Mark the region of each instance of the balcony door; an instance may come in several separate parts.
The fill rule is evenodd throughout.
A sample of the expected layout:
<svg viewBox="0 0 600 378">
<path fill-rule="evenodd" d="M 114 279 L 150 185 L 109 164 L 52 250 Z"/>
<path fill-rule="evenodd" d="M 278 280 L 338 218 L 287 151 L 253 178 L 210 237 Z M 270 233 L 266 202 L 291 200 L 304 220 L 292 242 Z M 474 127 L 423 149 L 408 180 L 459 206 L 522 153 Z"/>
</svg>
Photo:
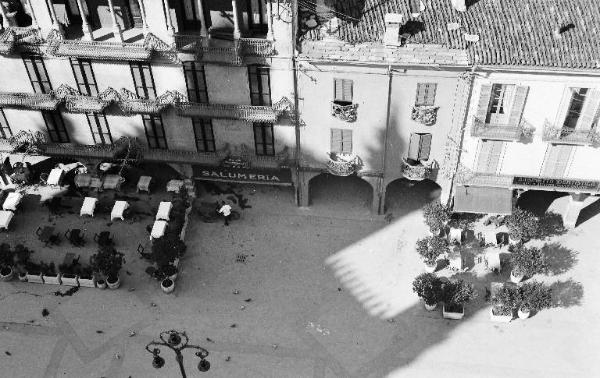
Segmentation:
<svg viewBox="0 0 600 378">
<path fill-rule="evenodd" d="M 112 29 L 112 18 L 108 4 L 108 0 L 87 0 L 88 7 L 94 28 L 105 28 Z M 115 16 L 118 23 L 122 30 L 132 29 L 133 25 L 132 11 L 130 5 L 130 0 L 113 0 L 113 4 L 115 12 Z"/>
<path fill-rule="evenodd" d="M 200 11 L 198 5 L 198 0 L 177 0 L 175 1 L 170 1 L 170 7 L 174 9 L 176 15 L 178 28 L 178 32 L 198 32 L 201 28 L 201 21 Z"/>
<path fill-rule="evenodd" d="M 267 20 L 267 8 L 265 0 L 246 0 L 247 9 L 246 10 L 247 14 L 245 16 L 247 23 L 248 27 L 253 34 L 266 34 L 268 29 Z"/>
</svg>

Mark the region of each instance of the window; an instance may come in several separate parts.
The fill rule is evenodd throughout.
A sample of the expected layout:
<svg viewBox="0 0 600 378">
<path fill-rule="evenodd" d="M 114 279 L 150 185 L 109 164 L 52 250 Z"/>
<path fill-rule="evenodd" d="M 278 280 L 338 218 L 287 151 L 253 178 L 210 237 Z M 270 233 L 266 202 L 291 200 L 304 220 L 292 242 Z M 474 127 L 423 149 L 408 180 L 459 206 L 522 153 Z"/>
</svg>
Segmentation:
<svg viewBox="0 0 600 378">
<path fill-rule="evenodd" d="M 88 122 L 93 138 L 95 144 L 112 144 L 112 138 L 108 124 L 105 115 L 102 113 L 89 113 L 86 114 Z"/>
<path fill-rule="evenodd" d="M 167 149 L 167 143 L 161 116 L 146 115 L 142 115 L 143 120 L 147 139 L 148 146 L 153 149 Z"/>
<path fill-rule="evenodd" d="M 564 177 L 569 159 L 574 146 L 564 145 L 549 145 L 546 154 L 544 166 L 542 173 L 543 177 L 550 177 L 559 178 Z"/>
<path fill-rule="evenodd" d="M 267 17 L 266 13 L 267 11 L 266 7 L 265 0 L 250 0 L 246 2 L 248 15 L 249 28 L 258 32 L 267 32 L 267 23 L 266 21 Z"/>
<path fill-rule="evenodd" d="M 508 115 L 510 110 L 510 106 L 509 102 L 515 87 L 514 85 L 498 84 L 493 84 L 489 106 L 486 118 L 486 123 L 498 123 L 503 124 L 508 121 Z"/>
<path fill-rule="evenodd" d="M 13 135 L 9 125 L 2 108 L 0 108 L 0 138 L 2 139 L 6 139 L 12 136 Z"/>
<path fill-rule="evenodd" d="M 47 129 L 50 139 L 54 143 L 69 143 L 69 138 L 60 112 L 56 111 L 43 111 L 42 113 Z"/>
<path fill-rule="evenodd" d="M 331 147 L 331 152 L 336 153 L 352 154 L 352 130 L 342 129 L 331 129 L 331 141 L 330 139 Z"/>
<path fill-rule="evenodd" d="M 38 56 L 24 56 L 23 59 L 30 81 L 33 87 L 35 93 L 41 93 L 45 94 L 49 93 L 52 89 L 52 87 L 48 77 L 43 58 Z"/>
<path fill-rule="evenodd" d="M 156 99 L 156 93 L 152 73 L 150 65 L 145 63 L 130 62 L 130 66 L 136 90 L 137 95 L 142 98 L 149 99 Z"/>
<path fill-rule="evenodd" d="M 204 103 L 208 103 L 208 99 L 204 66 L 192 61 L 182 63 L 183 64 L 189 102 Z"/>
<path fill-rule="evenodd" d="M 500 159 L 505 142 L 501 141 L 487 140 L 482 140 L 477 164 L 476 172 L 483 173 L 492 174 L 496 174 L 499 164 Z"/>
<path fill-rule="evenodd" d="M 341 105 L 348 105 L 352 104 L 353 100 L 353 81 L 346 79 L 334 79 L 334 103 Z"/>
<path fill-rule="evenodd" d="M 570 129 L 575 129 L 579 120 L 581 114 L 588 94 L 588 88 L 571 88 L 571 96 L 567 113 L 563 124 L 563 128 Z"/>
<path fill-rule="evenodd" d="M 200 20 L 201 16 L 200 14 L 200 10 L 198 6 L 198 0 L 182 0 L 184 17 L 183 28 L 186 31 L 190 31 L 199 30 L 201 25 Z"/>
<path fill-rule="evenodd" d="M 215 152 L 215 143 L 213 131 L 212 123 L 210 119 L 201 118 L 193 117 L 192 121 L 195 137 L 197 151 L 202 152 Z"/>
<path fill-rule="evenodd" d="M 98 92 L 97 85 L 90 60 L 84 59 L 70 58 L 72 69 L 78 86 L 79 92 L 84 95 L 91 96 L 97 96 Z"/>
<path fill-rule="evenodd" d="M 270 82 L 269 67 L 252 65 L 248 67 L 250 87 L 251 104 L 255 106 L 270 106 L 271 104 Z"/>
<path fill-rule="evenodd" d="M 418 106 L 433 106 L 435 102 L 435 98 L 437 86 L 437 84 L 433 83 L 418 83 L 417 87 L 417 91 L 415 105 Z"/>
<path fill-rule="evenodd" d="M 425 161 L 429 159 L 431 147 L 432 134 L 426 133 L 411 133 L 407 158 L 409 160 L 417 162 L 418 161 Z"/>
<path fill-rule="evenodd" d="M 254 134 L 255 146 L 256 155 L 267 155 L 271 156 L 274 155 L 274 144 L 273 125 L 269 123 L 253 123 L 254 130 Z"/>
</svg>

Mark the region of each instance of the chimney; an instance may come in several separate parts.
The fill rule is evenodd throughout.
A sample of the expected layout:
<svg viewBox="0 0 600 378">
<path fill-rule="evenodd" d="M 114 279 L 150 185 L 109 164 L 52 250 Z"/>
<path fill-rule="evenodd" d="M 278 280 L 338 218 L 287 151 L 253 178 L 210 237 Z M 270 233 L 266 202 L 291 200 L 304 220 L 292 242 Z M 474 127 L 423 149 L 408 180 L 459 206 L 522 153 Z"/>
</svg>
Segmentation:
<svg viewBox="0 0 600 378">
<path fill-rule="evenodd" d="M 401 46 L 400 32 L 400 28 L 402 24 L 402 20 L 403 18 L 402 14 L 389 13 L 386 14 L 384 19 L 385 23 L 385 33 L 383 38 L 383 42 L 385 46 Z"/>
<path fill-rule="evenodd" d="M 451 0 L 452 5 L 454 9 L 460 12 L 465 12 L 467 9 L 466 4 L 466 0 Z"/>
</svg>

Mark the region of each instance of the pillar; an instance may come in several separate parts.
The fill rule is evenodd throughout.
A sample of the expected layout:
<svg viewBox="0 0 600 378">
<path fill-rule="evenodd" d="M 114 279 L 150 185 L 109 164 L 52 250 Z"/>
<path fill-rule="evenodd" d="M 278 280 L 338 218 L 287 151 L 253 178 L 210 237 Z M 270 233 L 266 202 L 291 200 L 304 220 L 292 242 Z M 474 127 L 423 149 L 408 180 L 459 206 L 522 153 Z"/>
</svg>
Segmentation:
<svg viewBox="0 0 600 378">
<path fill-rule="evenodd" d="M 143 27 L 143 34 L 145 37 L 148 33 L 148 29 L 146 15 L 143 0 L 137 0 L 138 2 L 138 6 L 139 6 L 142 19 Z"/>
<path fill-rule="evenodd" d="M 114 37 L 117 42 L 123 42 L 123 38 L 120 26 L 117 21 L 115 13 L 114 8 L 113 0 L 108 0 L 109 10 L 111 15 L 111 19 L 113 24 L 113 33 Z"/>
<path fill-rule="evenodd" d="M 233 18 L 234 23 L 233 38 L 236 39 L 240 39 L 241 35 L 239 23 L 239 15 L 238 11 L 237 0 L 232 0 Z"/>
<path fill-rule="evenodd" d="M 589 194 L 573 193 L 569 199 L 569 202 L 562 216 L 564 225 L 566 229 L 571 229 L 575 228 L 580 212 L 583 209 L 585 201 Z"/>
<path fill-rule="evenodd" d="M 84 36 L 83 40 L 93 40 L 93 37 L 92 30 L 89 24 L 88 24 L 84 9 L 81 2 L 83 0 L 77 0 L 77 6 L 82 19 L 82 29 Z"/>
<path fill-rule="evenodd" d="M 61 35 L 64 35 L 64 31 L 61 24 L 58 21 L 58 19 L 53 5 L 52 0 L 50 0 L 49 6 L 51 19 L 52 19 L 52 27 L 53 29 L 58 31 Z"/>
<path fill-rule="evenodd" d="M 208 37 L 208 31 L 206 25 L 204 10 L 203 5 L 203 0 L 197 0 L 197 6 L 200 17 L 201 26 L 200 33 L 201 37 L 206 38 Z"/>
<path fill-rule="evenodd" d="M 271 0 L 266 0 L 267 8 L 267 23 L 268 25 L 267 40 L 272 41 L 274 41 L 273 26 L 272 5 L 272 4 Z"/>
<path fill-rule="evenodd" d="M 310 204 L 310 197 L 309 193 L 310 184 L 310 180 L 318 175 L 322 172 L 314 171 L 299 171 L 299 178 L 300 182 L 297 185 L 297 196 L 298 194 L 297 205 L 300 207 L 308 207 Z"/>
<path fill-rule="evenodd" d="M 2 18 L 2 28 L 5 29 L 9 27 L 10 26 L 8 20 L 8 19 L 6 16 L 6 11 L 3 6 L 1 0 L 0 3 L 0 15 Z"/>
</svg>

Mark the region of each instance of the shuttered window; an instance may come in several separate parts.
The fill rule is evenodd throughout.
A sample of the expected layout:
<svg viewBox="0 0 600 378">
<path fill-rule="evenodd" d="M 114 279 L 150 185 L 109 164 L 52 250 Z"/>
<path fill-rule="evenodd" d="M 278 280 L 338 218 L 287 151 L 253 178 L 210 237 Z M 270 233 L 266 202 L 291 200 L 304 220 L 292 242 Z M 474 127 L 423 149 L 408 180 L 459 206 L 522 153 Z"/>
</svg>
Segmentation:
<svg viewBox="0 0 600 378">
<path fill-rule="evenodd" d="M 570 92 L 570 98 L 566 116 L 563 124 L 563 128 L 566 131 L 578 129 L 579 130 L 589 130 L 595 127 L 598 121 L 598 112 L 600 105 L 600 91 L 596 89 L 580 88 L 569 88 Z"/>
<path fill-rule="evenodd" d="M 167 145 L 166 138 L 161 116 L 145 115 L 142 115 L 148 146 L 153 149 L 167 149 Z"/>
<path fill-rule="evenodd" d="M 334 81 L 334 102 L 341 105 L 347 105 L 352 104 L 353 100 L 353 81 L 346 79 L 339 79 L 335 78 Z"/>
<path fill-rule="evenodd" d="M 136 94 L 140 97 L 146 99 L 156 99 L 156 92 L 151 69 L 150 65 L 146 63 L 130 62 L 130 66 L 136 90 Z"/>
<path fill-rule="evenodd" d="M 113 144 L 112 138 L 109 127 L 105 115 L 102 113 L 90 113 L 86 114 L 88 122 L 93 138 L 95 144 Z"/>
<path fill-rule="evenodd" d="M 418 106 L 433 106 L 435 103 L 435 99 L 437 84 L 433 83 L 419 83 L 417 86 L 417 91 L 415 105 Z"/>
<path fill-rule="evenodd" d="M 195 117 L 192 120 L 196 143 L 197 151 L 202 152 L 215 152 L 215 142 L 212 123 L 210 119 Z"/>
<path fill-rule="evenodd" d="M 250 87 L 251 104 L 255 106 L 271 106 L 270 78 L 270 71 L 269 67 L 264 66 L 250 65 L 248 68 L 249 83 Z"/>
<path fill-rule="evenodd" d="M 428 160 L 430 155 L 431 148 L 432 134 L 426 133 L 411 133 L 408 152 L 407 157 L 410 160 L 415 161 Z"/>
<path fill-rule="evenodd" d="M 256 155 L 261 155 L 274 156 L 274 144 L 273 125 L 269 123 L 253 123 L 254 132 L 255 146 Z"/>
<path fill-rule="evenodd" d="M 481 92 L 476 113 L 476 118 L 488 124 L 496 125 L 503 126 L 501 125 L 517 126 L 520 124 L 528 93 L 530 87 L 526 86 L 518 86 L 506 84 L 495 84 L 491 85 L 482 85 Z"/>
<path fill-rule="evenodd" d="M 42 113 L 47 129 L 50 139 L 54 143 L 69 143 L 69 137 L 66 130 L 61 114 L 57 111 L 43 111 Z"/>
<path fill-rule="evenodd" d="M 496 174 L 499 164 L 500 159 L 505 142 L 501 141 L 487 140 L 482 140 L 480 143 L 480 148 L 476 170 L 479 173 Z"/>
<path fill-rule="evenodd" d="M 552 177 L 559 178 L 564 177 L 569 159 L 574 146 L 564 145 L 549 145 L 548 149 L 547 149 L 544 167 L 542 174 L 545 177 Z"/>
<path fill-rule="evenodd" d="M 342 129 L 331 129 L 331 152 L 337 153 L 352 154 L 352 130 Z"/>
<path fill-rule="evenodd" d="M 43 58 L 38 56 L 24 56 L 23 59 L 29 78 L 35 93 L 41 93 L 46 94 L 51 92 L 52 87 L 48 77 Z"/>
<path fill-rule="evenodd" d="M 4 109 L 0 108 L 0 138 L 2 139 L 6 139 L 12 136 L 13 135 L 5 115 L 3 110 Z"/>
<path fill-rule="evenodd" d="M 91 61 L 87 59 L 70 58 L 71 65 L 78 88 L 79 92 L 84 95 L 91 96 L 98 96 L 98 89 L 94 73 L 92 67 Z"/>
<path fill-rule="evenodd" d="M 183 62 L 183 64 L 189 102 L 204 103 L 208 103 L 208 98 L 204 66 L 193 61 Z"/>
<path fill-rule="evenodd" d="M 587 93 L 588 93 L 588 88 L 571 88 L 571 96 L 566 116 L 563 124 L 563 128 L 570 129 L 572 130 L 576 128 L 585 102 Z"/>
<path fill-rule="evenodd" d="M 529 86 L 516 86 L 514 92 L 510 114 L 508 120 L 508 125 L 512 126 L 516 126 L 520 125 L 522 116 L 526 102 L 529 90 Z"/>
</svg>

